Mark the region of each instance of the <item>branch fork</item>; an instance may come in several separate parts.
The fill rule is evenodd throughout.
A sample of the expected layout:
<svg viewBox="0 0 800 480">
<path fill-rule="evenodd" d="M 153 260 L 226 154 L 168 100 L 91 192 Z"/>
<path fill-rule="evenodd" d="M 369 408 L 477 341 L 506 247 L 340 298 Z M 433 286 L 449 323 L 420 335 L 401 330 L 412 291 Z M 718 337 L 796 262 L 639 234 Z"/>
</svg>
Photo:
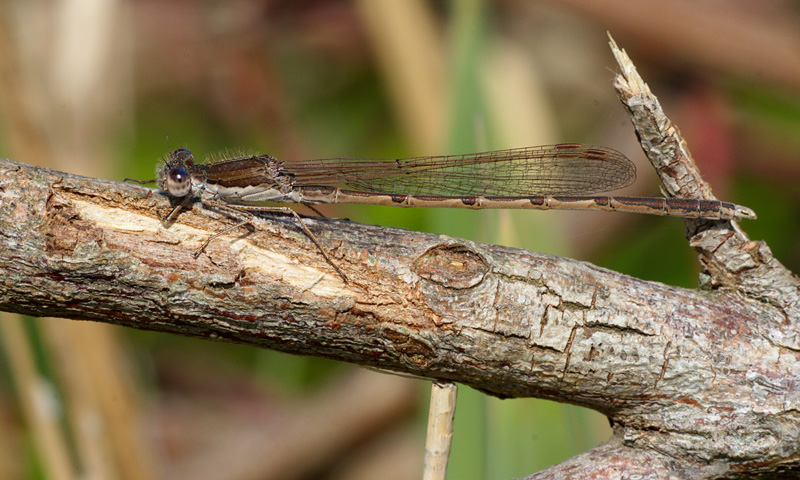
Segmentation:
<svg viewBox="0 0 800 480">
<path fill-rule="evenodd" d="M 0 164 L 0 266 L 0 309 L 31 315 L 81 319 L 241 343 L 298 354 L 319 356 L 466 385 L 500 397 L 539 397 L 586 406 L 608 415 L 614 426 L 614 436 L 605 444 L 528 478 L 615 478 L 637 474 L 655 478 L 730 478 L 800 471 L 800 354 L 800 280 L 774 259 L 765 243 L 750 241 L 735 223 L 687 219 L 688 237 L 704 268 L 704 290 L 696 291 L 643 281 L 571 259 L 433 235 L 327 219 L 303 220 L 350 281 L 344 283 L 290 216 L 255 215 L 253 232 L 216 239 L 197 260 L 192 255 L 200 242 L 230 222 L 223 215 L 197 208 L 182 212 L 176 223 L 165 229 L 159 218 L 169 207 L 168 197 L 140 186 L 87 178 L 2 160 Z M 611 42 L 622 71 L 614 85 L 669 196 L 714 199 L 692 163 L 688 148 L 626 56 Z"/>
</svg>

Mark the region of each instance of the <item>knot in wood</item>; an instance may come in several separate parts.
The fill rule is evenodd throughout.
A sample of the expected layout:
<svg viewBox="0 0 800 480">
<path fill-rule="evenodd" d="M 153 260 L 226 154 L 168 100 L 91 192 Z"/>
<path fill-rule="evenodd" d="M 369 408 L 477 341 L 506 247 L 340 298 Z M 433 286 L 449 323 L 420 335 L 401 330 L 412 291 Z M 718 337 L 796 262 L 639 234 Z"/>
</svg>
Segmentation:
<svg viewBox="0 0 800 480">
<path fill-rule="evenodd" d="M 465 289 L 474 287 L 482 281 L 489 269 L 488 263 L 482 255 L 463 245 L 457 244 L 447 244 L 436 246 L 428 250 L 414 261 L 412 269 L 417 275 L 430 281 L 449 288 L 458 289 Z"/>
</svg>

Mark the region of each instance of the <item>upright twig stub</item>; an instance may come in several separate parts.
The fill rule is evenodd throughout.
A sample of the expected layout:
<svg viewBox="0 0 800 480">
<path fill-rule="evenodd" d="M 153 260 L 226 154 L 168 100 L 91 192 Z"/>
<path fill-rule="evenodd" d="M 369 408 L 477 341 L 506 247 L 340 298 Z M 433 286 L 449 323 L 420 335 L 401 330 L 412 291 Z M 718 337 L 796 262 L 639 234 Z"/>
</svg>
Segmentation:
<svg viewBox="0 0 800 480">
<path fill-rule="evenodd" d="M 276 215 L 256 215 L 249 230 L 215 239 L 198 259 L 192 255 L 203 241 L 231 220 L 200 207 L 184 211 L 171 226 L 160 223 L 171 202 L 163 193 L 135 186 L 72 175 L 0 159 L 0 309 L 34 315 L 67 317 L 230 341 L 298 354 L 318 356 L 468 385 L 499 397 L 538 397 L 590 407 L 609 416 L 614 424 L 614 437 L 607 443 L 531 478 L 710 478 L 800 472 L 800 308 L 798 279 L 772 258 L 765 244 L 750 241 L 730 222 L 688 221 L 692 243 L 699 251 L 716 291 L 695 291 L 639 280 L 582 262 L 534 252 L 433 235 L 327 219 L 307 219 L 308 226 L 351 281 L 345 283 L 293 221 Z M 657 135 L 647 140 L 652 151 L 687 151 L 668 120 L 648 114 L 634 121 L 640 136 Z M 633 110 L 661 112 L 654 99 L 641 89 L 625 97 Z M 674 195 L 711 195 L 703 184 L 693 186 L 676 181 L 671 189 Z M 662 169 L 663 173 L 690 167 L 680 164 Z M 680 178 L 700 178 L 687 170 Z"/>
<path fill-rule="evenodd" d="M 624 49 L 620 49 L 609 34 L 611 49 L 619 65 L 620 73 L 615 77 L 614 86 L 623 105 L 628 111 L 643 150 L 660 177 L 666 196 L 708 200 L 716 200 L 709 185 L 703 180 L 687 145 L 677 126 L 667 117 L 658 100 L 641 77 Z M 686 221 L 690 243 L 698 252 L 706 274 L 702 282 L 713 288 L 737 288 L 745 282 L 742 276 L 745 272 L 773 260 L 768 248 L 757 242 L 751 242 L 735 222 L 712 222 L 701 220 Z"/>
<path fill-rule="evenodd" d="M 641 145 L 645 153 L 660 177 L 664 192 L 671 197 L 676 197 L 711 200 L 715 200 L 710 187 L 702 178 L 692 157 L 685 140 L 678 129 L 665 114 L 660 104 L 640 75 L 626 52 L 619 48 L 609 34 L 610 45 L 621 71 L 615 78 L 614 86 L 621 101 L 629 113 Z"/>
</svg>

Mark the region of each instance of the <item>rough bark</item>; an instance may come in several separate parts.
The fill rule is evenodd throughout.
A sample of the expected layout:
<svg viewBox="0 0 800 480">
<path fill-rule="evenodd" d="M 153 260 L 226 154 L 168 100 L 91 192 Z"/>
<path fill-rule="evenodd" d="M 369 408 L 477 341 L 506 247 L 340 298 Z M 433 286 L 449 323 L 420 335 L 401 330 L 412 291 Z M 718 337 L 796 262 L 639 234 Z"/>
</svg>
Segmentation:
<svg viewBox="0 0 800 480">
<path fill-rule="evenodd" d="M 265 215 L 255 218 L 253 227 L 213 241 L 198 259 L 192 255 L 202 241 L 231 222 L 225 216 L 198 206 L 182 213 L 174 224 L 165 227 L 159 219 L 171 208 L 167 196 L 140 186 L 87 178 L 2 160 L 0 164 L 0 311 L 88 320 L 235 342 L 299 354 L 319 356 L 468 385 L 500 397 L 540 397 L 590 407 L 610 416 L 615 434 L 608 443 L 529 478 L 616 478 L 638 474 L 652 478 L 705 478 L 800 474 L 800 391 L 795 380 L 800 377 L 800 336 L 797 329 L 800 281 L 771 256 L 766 244 L 751 241 L 731 222 L 687 221 L 690 244 L 696 248 L 707 273 L 703 290 L 688 290 L 640 280 L 575 260 L 441 236 L 326 219 L 304 220 L 351 281 L 345 284 L 289 216 Z M 615 86 L 632 117 L 643 146 L 656 163 L 667 194 L 698 198 L 713 198 L 690 162 L 687 147 L 633 69 L 625 67 Z"/>
</svg>

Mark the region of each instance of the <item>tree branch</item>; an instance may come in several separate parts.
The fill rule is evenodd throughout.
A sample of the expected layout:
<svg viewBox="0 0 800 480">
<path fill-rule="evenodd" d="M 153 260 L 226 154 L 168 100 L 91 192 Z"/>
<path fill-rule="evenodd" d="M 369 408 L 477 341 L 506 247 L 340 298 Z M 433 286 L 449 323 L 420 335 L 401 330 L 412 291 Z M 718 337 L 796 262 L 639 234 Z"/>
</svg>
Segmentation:
<svg viewBox="0 0 800 480">
<path fill-rule="evenodd" d="M 167 228 L 159 220 L 170 207 L 169 198 L 156 191 L 128 184 L 87 178 L 2 160 L 0 169 L 0 271 L 0 311 L 88 320 L 235 342 L 298 354 L 320 356 L 389 370 L 462 383 L 500 397 L 539 397 L 586 406 L 610 416 L 616 431 L 610 442 L 531 478 L 568 478 L 576 471 L 609 479 L 624 471 L 705 478 L 784 471 L 800 472 L 800 393 L 794 379 L 800 378 L 800 336 L 797 328 L 800 282 L 771 256 L 765 243 L 752 242 L 730 222 L 689 221 L 690 240 L 700 253 L 712 290 L 693 291 L 640 280 L 577 261 L 528 251 L 427 234 L 326 219 L 306 219 L 306 223 L 351 281 L 345 284 L 289 216 L 263 215 L 255 218 L 253 231 L 214 240 L 197 260 L 191 255 L 202 241 L 231 222 L 224 215 L 195 206 Z M 670 124 L 654 122 L 652 114 L 645 116 L 662 138 L 660 144 L 638 130 L 642 143 L 683 147 Z M 628 107 L 661 112 L 654 97 L 640 91 L 627 98 Z M 664 167 L 659 172 L 684 178 L 687 171 Z M 711 195 L 703 187 L 694 194 Z"/>
</svg>

